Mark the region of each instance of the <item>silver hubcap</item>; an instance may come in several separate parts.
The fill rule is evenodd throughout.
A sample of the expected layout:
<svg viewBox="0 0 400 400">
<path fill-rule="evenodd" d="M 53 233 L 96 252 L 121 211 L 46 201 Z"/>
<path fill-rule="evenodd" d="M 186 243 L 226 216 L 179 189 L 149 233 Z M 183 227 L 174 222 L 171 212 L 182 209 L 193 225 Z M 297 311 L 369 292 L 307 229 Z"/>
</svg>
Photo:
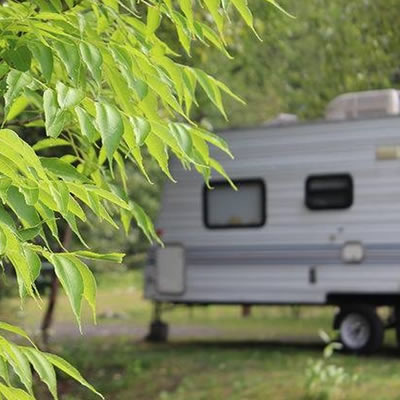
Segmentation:
<svg viewBox="0 0 400 400">
<path fill-rule="evenodd" d="M 343 320 L 340 327 L 340 333 L 343 345 L 350 349 L 358 350 L 365 346 L 368 342 L 371 333 L 371 329 L 370 325 L 368 321 L 365 317 L 360 314 L 355 313 L 351 313 L 346 316 Z"/>
</svg>

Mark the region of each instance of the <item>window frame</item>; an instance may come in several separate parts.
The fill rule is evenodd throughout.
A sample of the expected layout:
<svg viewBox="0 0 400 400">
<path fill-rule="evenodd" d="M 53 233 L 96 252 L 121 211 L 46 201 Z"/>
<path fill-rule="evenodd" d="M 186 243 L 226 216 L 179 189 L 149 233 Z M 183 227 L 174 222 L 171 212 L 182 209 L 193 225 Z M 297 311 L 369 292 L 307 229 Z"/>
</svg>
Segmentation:
<svg viewBox="0 0 400 400">
<path fill-rule="evenodd" d="M 203 223 L 206 228 L 211 230 L 234 229 L 260 228 L 266 225 L 267 219 L 267 192 L 266 185 L 265 181 L 261 178 L 240 178 L 238 179 L 232 179 L 232 181 L 235 185 L 240 186 L 238 185 L 255 184 L 260 185 L 261 191 L 261 202 L 262 206 L 261 213 L 261 221 L 257 223 L 249 224 L 236 224 L 214 225 L 209 223 L 208 216 L 209 205 L 208 202 L 208 192 L 210 191 L 205 184 L 203 184 L 202 199 Z M 229 182 L 225 180 L 210 180 L 210 186 L 216 188 L 219 186 L 230 186 Z"/>
<path fill-rule="evenodd" d="M 324 174 L 314 174 L 307 176 L 305 183 L 305 205 L 309 210 L 314 211 L 344 210 L 348 209 L 352 207 L 354 202 L 354 187 L 353 176 L 349 173 L 328 173 Z M 313 193 L 318 192 L 325 192 L 321 190 L 310 191 L 310 184 L 313 179 L 323 179 L 325 178 L 340 179 L 344 178 L 348 180 L 350 192 L 349 201 L 346 205 L 340 205 L 325 207 L 327 206 L 315 206 L 310 203 L 309 198 Z M 333 189 L 332 192 L 336 192 Z M 326 192 L 330 190 L 324 191 Z"/>
</svg>

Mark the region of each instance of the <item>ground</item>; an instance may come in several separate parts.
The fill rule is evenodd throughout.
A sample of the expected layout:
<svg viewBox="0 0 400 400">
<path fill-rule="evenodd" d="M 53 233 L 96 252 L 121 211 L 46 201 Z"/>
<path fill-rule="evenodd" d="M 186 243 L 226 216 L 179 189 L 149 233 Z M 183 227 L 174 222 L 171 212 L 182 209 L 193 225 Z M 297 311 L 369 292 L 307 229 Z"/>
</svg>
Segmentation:
<svg viewBox="0 0 400 400">
<path fill-rule="evenodd" d="M 360 357 L 336 353 L 330 358 L 321 362 L 325 345 L 317 333 L 322 329 L 330 333 L 334 309 L 317 307 L 255 307 L 250 317 L 242 319 L 239 307 L 209 307 L 193 308 L 177 307 L 167 312 L 164 317 L 171 325 L 171 336 L 168 344 L 150 344 L 143 341 L 150 315 L 150 304 L 142 298 L 140 273 L 101 275 L 99 282 L 98 313 L 98 327 L 89 323 L 89 312 L 85 309 L 84 336 L 80 336 L 65 298 L 61 297 L 58 306 L 52 341 L 52 351 L 59 353 L 78 367 L 86 378 L 92 383 L 110 400 L 165 400 L 274 399 L 310 399 L 369 399 L 373 400 L 400 399 L 400 357 L 394 343 L 393 332 L 388 332 L 384 348 L 379 354 L 369 357 Z M 3 300 L 3 309 L 33 334 L 38 325 L 41 313 L 34 303 L 28 302 L 22 311 L 12 312 L 19 309 L 17 299 Z M 61 400 L 89 400 L 97 398 L 62 376 L 60 386 Z M 38 387 L 38 399 L 48 400 L 45 388 Z"/>
</svg>

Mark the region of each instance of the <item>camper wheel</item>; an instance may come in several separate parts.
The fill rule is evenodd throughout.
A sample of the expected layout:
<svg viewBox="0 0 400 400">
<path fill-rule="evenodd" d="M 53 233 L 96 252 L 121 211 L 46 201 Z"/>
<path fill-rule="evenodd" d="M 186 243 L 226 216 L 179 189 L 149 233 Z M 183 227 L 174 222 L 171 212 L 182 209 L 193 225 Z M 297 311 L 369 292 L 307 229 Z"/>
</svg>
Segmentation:
<svg viewBox="0 0 400 400">
<path fill-rule="evenodd" d="M 376 313 L 375 307 L 366 305 L 353 305 L 342 307 L 339 314 L 337 317 L 337 323 L 340 334 L 340 338 L 345 350 L 356 353 L 369 354 L 378 350 L 381 346 L 383 342 L 384 332 L 383 322 Z"/>
</svg>

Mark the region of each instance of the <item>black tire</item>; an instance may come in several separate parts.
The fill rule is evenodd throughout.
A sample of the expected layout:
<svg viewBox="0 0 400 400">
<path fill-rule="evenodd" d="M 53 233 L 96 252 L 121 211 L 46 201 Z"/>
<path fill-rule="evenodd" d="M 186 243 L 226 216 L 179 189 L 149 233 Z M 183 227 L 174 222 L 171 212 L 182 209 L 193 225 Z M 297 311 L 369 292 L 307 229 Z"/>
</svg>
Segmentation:
<svg viewBox="0 0 400 400">
<path fill-rule="evenodd" d="M 382 321 L 378 315 L 377 315 L 375 307 L 366 305 L 350 305 L 342 308 L 337 318 L 337 323 L 340 335 L 340 339 L 343 345 L 345 351 L 360 354 L 370 354 L 375 352 L 382 346 L 384 337 L 384 326 Z"/>
</svg>

